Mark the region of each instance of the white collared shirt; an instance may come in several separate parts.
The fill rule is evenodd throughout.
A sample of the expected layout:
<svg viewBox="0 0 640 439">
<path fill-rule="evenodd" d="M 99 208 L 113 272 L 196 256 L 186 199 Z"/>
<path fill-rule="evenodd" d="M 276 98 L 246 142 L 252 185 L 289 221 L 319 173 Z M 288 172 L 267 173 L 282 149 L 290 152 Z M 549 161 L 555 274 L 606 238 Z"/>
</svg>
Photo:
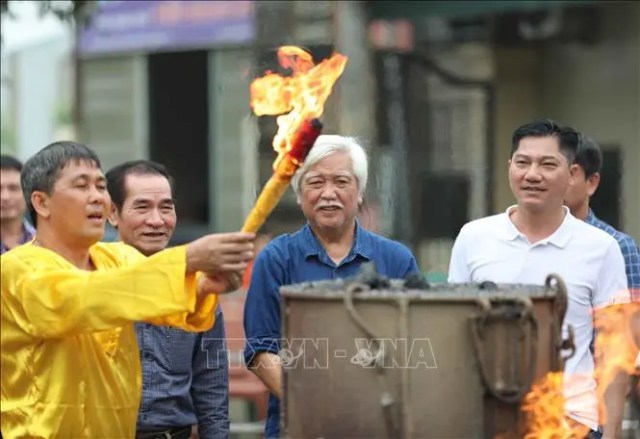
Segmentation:
<svg viewBox="0 0 640 439">
<path fill-rule="evenodd" d="M 592 309 L 629 300 L 623 256 L 617 243 L 610 235 L 573 217 L 565 206 L 565 219 L 558 229 L 548 237 L 532 245 L 511 221 L 509 214 L 516 206 L 512 206 L 504 213 L 473 221 L 463 226 L 453 246 L 448 279 L 450 283 L 458 283 L 491 281 L 497 283 L 543 285 L 548 274 L 553 273 L 560 275 L 566 284 L 568 292 L 568 306 L 562 330 L 567 336 L 567 325 L 572 325 L 574 332 L 575 354 L 565 363 L 565 407 L 568 415 L 595 430 L 598 426 L 593 357 L 589 347 L 593 337 Z"/>
</svg>

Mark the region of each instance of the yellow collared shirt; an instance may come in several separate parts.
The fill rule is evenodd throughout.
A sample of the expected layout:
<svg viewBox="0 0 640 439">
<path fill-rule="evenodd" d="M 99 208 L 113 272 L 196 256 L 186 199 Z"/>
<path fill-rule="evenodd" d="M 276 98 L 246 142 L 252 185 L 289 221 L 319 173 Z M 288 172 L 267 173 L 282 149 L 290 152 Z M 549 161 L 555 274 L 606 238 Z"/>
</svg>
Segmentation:
<svg viewBox="0 0 640 439">
<path fill-rule="evenodd" d="M 209 295 L 202 301 L 196 301 L 196 276 L 186 274 L 186 252 L 184 246 L 169 249 L 147 258 L 123 243 L 97 243 L 89 251 L 96 270 L 91 272 L 80 270 L 52 251 L 30 244 L 18 247 L 1 256 L 1 429 L 4 439 L 19 438 L 134 438 L 141 393 L 141 368 L 133 322 L 140 321 L 173 326 L 192 331 L 203 331 L 212 327 L 217 296 Z"/>
</svg>

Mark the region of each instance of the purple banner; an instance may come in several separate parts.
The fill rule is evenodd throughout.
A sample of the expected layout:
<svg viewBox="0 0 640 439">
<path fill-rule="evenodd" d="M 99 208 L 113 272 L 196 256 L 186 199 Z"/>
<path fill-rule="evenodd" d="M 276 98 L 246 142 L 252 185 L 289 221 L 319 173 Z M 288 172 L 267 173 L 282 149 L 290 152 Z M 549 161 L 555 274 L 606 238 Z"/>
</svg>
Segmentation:
<svg viewBox="0 0 640 439">
<path fill-rule="evenodd" d="M 80 52 L 86 55 L 140 51 L 166 51 L 183 50 L 230 44 L 241 44 L 253 41 L 255 31 L 254 20 L 254 1 L 137 1 L 100 1 L 97 11 L 81 35 L 79 43 Z"/>
</svg>

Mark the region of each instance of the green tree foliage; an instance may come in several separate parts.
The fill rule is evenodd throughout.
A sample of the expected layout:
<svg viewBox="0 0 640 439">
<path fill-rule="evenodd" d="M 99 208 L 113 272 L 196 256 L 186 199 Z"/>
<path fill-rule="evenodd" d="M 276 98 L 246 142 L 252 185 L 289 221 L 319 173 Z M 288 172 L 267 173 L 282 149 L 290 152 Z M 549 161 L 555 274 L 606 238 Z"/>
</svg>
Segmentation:
<svg viewBox="0 0 640 439">
<path fill-rule="evenodd" d="M 48 14 L 53 14 L 61 20 L 70 23 L 85 23 L 91 16 L 97 6 L 97 0 L 83 0 L 61 1 L 38 0 L 34 2 L 38 5 L 40 15 L 44 16 Z M 5 14 L 11 18 L 11 3 L 17 3 L 18 0 L 0 0 L 0 13 L 4 18 Z"/>
<path fill-rule="evenodd" d="M 65 21 L 70 21 L 77 18 L 84 18 L 91 10 L 95 8 L 97 2 L 94 0 L 75 0 L 62 2 L 60 1 L 39 0 L 34 2 L 38 5 L 40 14 L 43 16 L 47 14 L 52 14 Z M 10 9 L 10 4 L 18 2 L 15 0 L 0 0 L 0 11 L 3 15 L 11 12 Z"/>
</svg>

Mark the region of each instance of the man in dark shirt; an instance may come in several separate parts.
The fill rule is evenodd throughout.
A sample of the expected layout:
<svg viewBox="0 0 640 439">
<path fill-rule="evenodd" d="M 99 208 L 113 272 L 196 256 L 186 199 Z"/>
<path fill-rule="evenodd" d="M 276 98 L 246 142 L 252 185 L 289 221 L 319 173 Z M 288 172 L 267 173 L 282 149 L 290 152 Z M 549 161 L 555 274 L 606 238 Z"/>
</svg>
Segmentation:
<svg viewBox="0 0 640 439">
<path fill-rule="evenodd" d="M 565 195 L 565 203 L 575 217 L 611 235 L 617 242 L 621 250 L 624 260 L 628 287 L 632 301 L 640 303 L 640 249 L 632 237 L 618 230 L 609 224 L 599 219 L 590 207 L 590 200 L 597 190 L 600 183 L 600 174 L 603 164 L 603 155 L 599 145 L 592 139 L 581 133 L 578 150 L 574 162 L 577 166 L 575 183 L 569 187 Z M 629 377 L 619 374 L 616 379 L 617 386 L 628 386 Z M 640 389 L 635 386 L 630 389 L 636 395 L 630 395 L 629 403 L 635 398 L 640 397 Z M 595 333 L 592 343 L 592 350 L 595 349 Z M 637 358 L 640 360 L 640 353 Z"/>
<path fill-rule="evenodd" d="M 137 437 L 141 439 L 166 438 L 186 439 L 191 436 L 192 425 L 197 425 L 199 438 L 204 439 L 228 438 L 229 432 L 228 403 L 228 370 L 223 315 L 218 307 L 214 325 L 209 331 L 202 333 L 189 333 L 179 329 L 142 323 L 135 324 L 143 371 L 143 392 L 137 427 Z M 168 244 L 176 225 L 173 179 L 162 165 L 148 161 L 140 160 L 125 163 L 115 167 L 106 174 L 108 187 L 115 209 L 110 218 L 111 224 L 117 229 L 120 240 L 148 256 L 164 249 Z"/>
<path fill-rule="evenodd" d="M 32 240 L 35 233 L 34 229 L 24 218 L 26 206 L 20 181 L 20 176 L 22 169 L 22 163 L 14 157 L 3 154 L 0 158 L 0 255 L 14 247 L 26 243 Z"/>
<path fill-rule="evenodd" d="M 365 230 L 355 219 L 367 184 L 368 164 L 365 151 L 354 139 L 333 135 L 323 135 L 318 138 L 304 164 L 291 182 L 308 223 L 294 234 L 285 234 L 271 241 L 259 254 L 255 261 L 245 307 L 244 323 L 246 336 L 245 359 L 248 366 L 265 384 L 270 392 L 265 437 L 270 438 L 279 436 L 279 404 L 282 394 L 282 366 L 279 359 L 281 317 L 279 286 L 308 281 L 343 278 L 356 275 L 364 262 L 372 261 L 381 275 L 391 278 L 403 278 L 418 271 L 416 260 L 405 246 Z"/>
<path fill-rule="evenodd" d="M 577 167 L 576 183 L 569 187 L 565 195 L 565 203 L 570 209 L 574 216 L 604 231 L 613 237 L 618 243 L 623 254 L 629 290 L 633 301 L 640 301 L 640 250 L 632 237 L 616 229 L 598 218 L 590 207 L 590 199 L 596 191 L 600 182 L 600 174 L 603 163 L 603 157 L 599 145 L 589 137 L 581 135 L 578 151 L 575 160 Z"/>
</svg>

